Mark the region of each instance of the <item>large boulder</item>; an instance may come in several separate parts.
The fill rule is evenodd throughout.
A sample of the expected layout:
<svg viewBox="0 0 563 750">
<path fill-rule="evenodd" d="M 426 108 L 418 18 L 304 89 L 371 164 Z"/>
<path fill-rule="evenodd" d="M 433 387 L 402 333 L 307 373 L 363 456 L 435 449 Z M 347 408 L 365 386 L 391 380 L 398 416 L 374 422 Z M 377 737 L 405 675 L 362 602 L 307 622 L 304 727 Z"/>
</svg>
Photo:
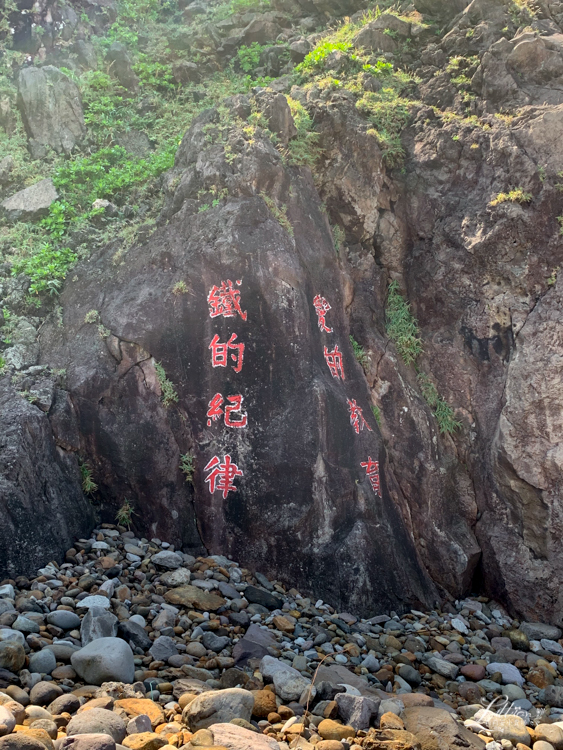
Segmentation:
<svg viewBox="0 0 563 750">
<path fill-rule="evenodd" d="M 126 735 L 126 725 L 122 718 L 112 711 L 101 708 L 93 708 L 76 715 L 69 722 L 66 729 L 66 733 L 68 737 L 87 734 L 103 734 L 110 735 L 114 739 L 116 743 L 122 743 Z"/>
<path fill-rule="evenodd" d="M 57 200 L 58 196 L 57 192 L 51 179 L 43 179 L 31 186 L 20 191 L 5 199 L 0 205 L 0 207 L 6 219 L 12 222 L 21 221 L 35 221 L 47 215 L 51 204 Z"/>
<path fill-rule="evenodd" d="M 334 244 L 309 171 L 288 171 L 270 139 L 257 133 L 250 143 L 242 135 L 236 146 L 236 168 L 220 146 L 209 143 L 208 132 L 221 115 L 213 109 L 198 116 L 181 143 L 173 170 L 164 178 L 167 194 L 160 228 L 143 244 L 130 249 L 126 266 L 113 266 L 101 252 L 71 274 L 62 296 L 63 326 L 48 325 L 42 336 L 42 360 L 65 370 L 99 489 L 108 506 L 117 506 L 123 496 L 134 494 L 139 517 L 150 532 L 188 551 L 202 548 L 229 555 L 250 566 L 279 575 L 339 606 L 366 613 L 417 606 L 435 601 L 435 590 L 420 564 L 404 520 L 401 490 L 389 468 L 364 376 L 351 347 Z M 231 196 L 218 206 L 200 213 L 196 202 L 208 174 Z M 102 341 L 96 326 L 83 324 L 86 313 L 96 308 L 112 334 Z M 191 486 L 180 470 L 183 455 L 192 452 L 195 469 Z M 189 607 L 180 598 L 190 586 L 170 590 L 167 601 Z M 190 294 L 171 294 L 182 279 Z"/>
<path fill-rule="evenodd" d="M 46 147 L 50 147 L 57 152 L 70 153 L 86 134 L 80 93 L 77 85 L 56 67 L 48 65 L 41 68 L 25 67 L 20 71 L 17 81 L 18 89 L 18 104 L 29 140 L 29 145 L 33 157 L 40 158 L 46 153 Z"/>
<path fill-rule="evenodd" d="M 71 656 L 71 664 L 78 674 L 88 684 L 100 685 L 104 682 L 115 682 L 133 683 L 135 669 L 133 653 L 130 647 L 124 640 L 113 637 L 103 637 L 94 640 Z"/>
<path fill-rule="evenodd" d="M 219 723 L 212 725 L 211 730 L 215 746 L 225 747 L 228 750 L 280 750 L 280 744 L 273 738 L 230 723 Z"/>
<path fill-rule="evenodd" d="M 422 750 L 448 750 L 453 747 L 463 747 L 467 750 L 484 750 L 486 745 L 482 739 L 462 725 L 458 724 L 451 714 L 442 709 L 427 707 L 413 707 L 405 709 L 402 715 L 406 730 L 414 735 L 420 743 Z"/>
<path fill-rule="evenodd" d="M 62 557 L 75 538 L 88 534 L 93 524 L 92 507 L 82 493 L 80 470 L 76 453 L 58 446 L 51 430 L 48 414 L 18 394 L 6 378 L 0 380 L 0 516 L 0 578 L 14 578 L 19 575 L 34 575 L 39 567 L 49 560 Z M 55 403 L 64 401 L 65 393 L 57 390 Z"/>
<path fill-rule="evenodd" d="M 101 638 L 116 637 L 118 632 L 118 618 L 106 609 L 101 607 L 93 607 L 89 608 L 80 625 L 81 642 L 84 647 L 93 641 Z"/>
<path fill-rule="evenodd" d="M 234 719 L 242 719 L 246 721 L 250 721 L 254 704 L 254 695 L 250 692 L 236 687 L 218 691 L 211 691 L 203 693 L 186 706 L 183 712 L 183 720 L 193 732 L 220 723 L 227 723 Z"/>
</svg>

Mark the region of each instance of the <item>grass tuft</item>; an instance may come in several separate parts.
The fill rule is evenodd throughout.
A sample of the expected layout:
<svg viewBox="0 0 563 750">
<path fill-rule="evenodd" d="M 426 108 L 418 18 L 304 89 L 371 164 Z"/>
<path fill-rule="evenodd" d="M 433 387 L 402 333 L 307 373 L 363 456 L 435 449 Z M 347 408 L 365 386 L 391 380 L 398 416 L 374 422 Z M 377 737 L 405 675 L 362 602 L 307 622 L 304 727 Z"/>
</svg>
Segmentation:
<svg viewBox="0 0 563 750">
<path fill-rule="evenodd" d="M 115 519 L 118 525 L 125 527 L 128 529 L 130 529 L 132 521 L 132 516 L 135 515 L 134 506 L 128 499 L 125 499 L 122 505 L 119 509 L 116 514 Z"/>
<path fill-rule="evenodd" d="M 167 377 L 164 369 L 161 363 L 155 361 L 154 365 L 161 390 L 161 399 L 164 406 L 169 407 L 172 403 L 177 403 L 179 399 L 173 384 Z"/>
<path fill-rule="evenodd" d="M 184 474 L 186 478 L 186 482 L 191 483 L 193 482 L 193 477 L 195 469 L 195 464 L 194 457 L 191 453 L 187 453 L 180 456 L 180 470 Z"/>
<path fill-rule="evenodd" d="M 356 359 L 364 369 L 366 368 L 369 363 L 369 358 L 365 351 L 357 341 L 350 334 L 350 342 Z"/>
<path fill-rule="evenodd" d="M 386 330 L 389 337 L 395 344 L 399 353 L 407 365 L 414 363 L 423 350 L 418 323 L 412 314 L 409 303 L 404 298 L 399 290 L 399 285 L 397 281 L 392 281 L 389 287 L 386 308 Z"/>
<path fill-rule="evenodd" d="M 453 410 L 439 394 L 436 387 L 425 373 L 419 373 L 417 379 L 421 389 L 422 394 L 429 406 L 433 409 L 438 425 L 441 434 L 451 434 L 461 427 L 461 423 L 455 419 Z"/>
<path fill-rule="evenodd" d="M 524 204 L 531 202 L 533 198 L 532 194 L 526 192 L 521 188 L 515 188 L 506 193 L 502 192 L 497 194 L 497 195 L 493 200 L 489 202 L 489 206 L 492 207 L 508 202 Z"/>
</svg>

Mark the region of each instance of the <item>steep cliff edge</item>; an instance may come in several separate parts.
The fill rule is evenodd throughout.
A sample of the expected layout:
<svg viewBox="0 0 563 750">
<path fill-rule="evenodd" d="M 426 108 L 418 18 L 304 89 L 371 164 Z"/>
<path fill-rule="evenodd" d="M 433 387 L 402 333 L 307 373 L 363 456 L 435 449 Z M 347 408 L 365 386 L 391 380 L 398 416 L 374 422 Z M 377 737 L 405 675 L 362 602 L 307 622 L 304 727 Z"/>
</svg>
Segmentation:
<svg viewBox="0 0 563 750">
<path fill-rule="evenodd" d="M 558 2 L 419 0 L 364 10 L 361 6 L 278 2 L 274 7 L 234 8 L 222 19 L 215 4 L 162 5 L 154 18 L 166 49 L 138 40 L 123 46 L 123 6 L 90 7 L 66 40 L 39 40 L 32 67 L 16 73 L 21 111 L 36 110 L 29 83 L 43 71 L 54 83 L 42 110 L 66 112 L 67 130 L 49 124 L 37 133 L 24 115 L 30 151 L 49 165 L 63 210 L 59 252 L 53 280 L 42 276 L 26 254 L 14 255 L 15 229 L 6 238 L 3 287 L 5 372 L 21 381 L 38 362 L 49 372 L 62 370 L 80 441 L 68 450 L 80 455 L 98 488 L 92 497 L 107 521 L 128 501 L 135 527 L 195 551 L 222 552 L 321 592 L 328 600 L 366 612 L 429 603 L 436 597 L 430 578 L 445 596 L 459 597 L 470 590 L 485 589 L 524 617 L 560 623 L 563 564 L 558 546 L 561 513 L 560 296 L 563 103 L 563 4 Z M 7 171 L 5 196 L 24 186 L 31 166 L 19 163 Z M 173 118 L 189 127 L 179 147 L 160 137 Z M 103 51 L 110 76 L 100 77 L 94 31 L 108 38 Z M 42 63 L 74 68 L 77 91 Z M 107 118 L 97 92 L 101 86 L 120 119 Z M 76 258 L 56 304 L 49 296 Z M 219 485 L 229 461 L 236 466 L 228 489 Z M 44 210 L 52 227 L 58 214 L 50 197 Z M 7 222 L 30 201 L 5 206 Z M 4 127 L 17 115 L 6 97 Z M 57 11 L 58 5 L 46 3 L 39 24 Z M 86 112 L 84 121 L 74 105 L 81 92 Z"/>
</svg>

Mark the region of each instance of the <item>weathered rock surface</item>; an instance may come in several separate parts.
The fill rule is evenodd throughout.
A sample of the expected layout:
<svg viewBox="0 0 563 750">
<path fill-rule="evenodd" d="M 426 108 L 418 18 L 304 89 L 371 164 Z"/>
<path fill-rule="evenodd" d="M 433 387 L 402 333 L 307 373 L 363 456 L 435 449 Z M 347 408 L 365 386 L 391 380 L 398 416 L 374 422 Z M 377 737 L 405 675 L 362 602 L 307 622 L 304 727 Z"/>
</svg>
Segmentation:
<svg viewBox="0 0 563 750">
<path fill-rule="evenodd" d="M 41 68 L 31 67 L 21 69 L 18 79 L 18 104 L 27 133 L 32 154 L 36 158 L 41 158 L 45 153 L 46 146 L 58 152 L 70 153 L 86 134 L 80 93 L 77 85 L 56 67 L 48 65 Z"/>
<path fill-rule="evenodd" d="M 18 192 L 3 201 L 0 205 L 1 210 L 9 221 L 35 221 L 47 215 L 50 207 L 53 202 L 57 200 L 58 195 L 51 179 L 43 179 L 33 185 Z"/>
<path fill-rule="evenodd" d="M 48 416 L 41 410 L 17 394 L 5 377 L 0 383 L 0 490 L 0 570 L 4 576 L 30 574 L 48 560 L 62 556 L 74 538 L 88 533 L 93 520 L 91 507 L 82 493 L 80 471 L 76 455 L 57 447 L 50 427 Z"/>
</svg>

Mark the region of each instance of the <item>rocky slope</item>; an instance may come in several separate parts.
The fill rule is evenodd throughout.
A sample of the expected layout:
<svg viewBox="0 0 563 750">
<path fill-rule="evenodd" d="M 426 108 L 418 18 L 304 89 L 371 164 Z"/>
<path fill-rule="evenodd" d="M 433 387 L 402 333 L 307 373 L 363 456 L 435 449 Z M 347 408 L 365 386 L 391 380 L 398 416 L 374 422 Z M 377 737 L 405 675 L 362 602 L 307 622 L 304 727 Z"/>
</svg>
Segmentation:
<svg viewBox="0 0 563 750">
<path fill-rule="evenodd" d="M 453 747 L 496 750 L 554 750 L 563 744 L 563 648 L 560 628 L 551 625 L 513 620 L 499 604 L 484 597 L 467 599 L 431 612 L 412 611 L 401 618 L 395 614 L 363 619 L 309 598 L 260 573 L 253 574 L 224 556 L 194 558 L 157 539 L 139 538 L 123 528 L 104 523 L 91 537 L 77 540 L 60 566 L 53 561 L 30 577 L 18 576 L 0 583 L 0 749 L 5 750 L 59 750 L 70 747 L 86 750 L 142 750 L 216 748 L 231 750 L 351 750 L 447 750 Z"/>
<path fill-rule="evenodd" d="M 90 522 L 82 510 L 79 529 L 64 509 L 85 508 L 84 489 L 105 521 L 123 512 L 140 532 L 165 537 L 189 553 L 226 553 L 363 615 L 423 606 L 481 589 L 524 618 L 561 623 L 560 482 L 561 460 L 559 290 L 563 101 L 563 6 L 559 2 L 422 0 L 364 8 L 361 3 L 185 4 L 147 2 L 134 14 L 126 1 L 62 5 L 46 0 L 32 11 L 15 3 L 5 32 L 6 93 L 0 103 L 6 157 L 0 165 L 5 223 L 2 237 L 3 391 L 7 420 L 22 409 L 42 427 L 31 439 L 1 442 L 2 510 L 15 530 L 29 525 L 32 503 L 13 499 L 9 465 L 21 465 L 20 485 L 33 487 L 34 505 L 67 515 L 67 531 L 23 559 L 13 544 L 2 547 L 2 569 L 27 572 L 65 548 Z M 37 467 L 56 454 L 49 480 Z"/>
</svg>

